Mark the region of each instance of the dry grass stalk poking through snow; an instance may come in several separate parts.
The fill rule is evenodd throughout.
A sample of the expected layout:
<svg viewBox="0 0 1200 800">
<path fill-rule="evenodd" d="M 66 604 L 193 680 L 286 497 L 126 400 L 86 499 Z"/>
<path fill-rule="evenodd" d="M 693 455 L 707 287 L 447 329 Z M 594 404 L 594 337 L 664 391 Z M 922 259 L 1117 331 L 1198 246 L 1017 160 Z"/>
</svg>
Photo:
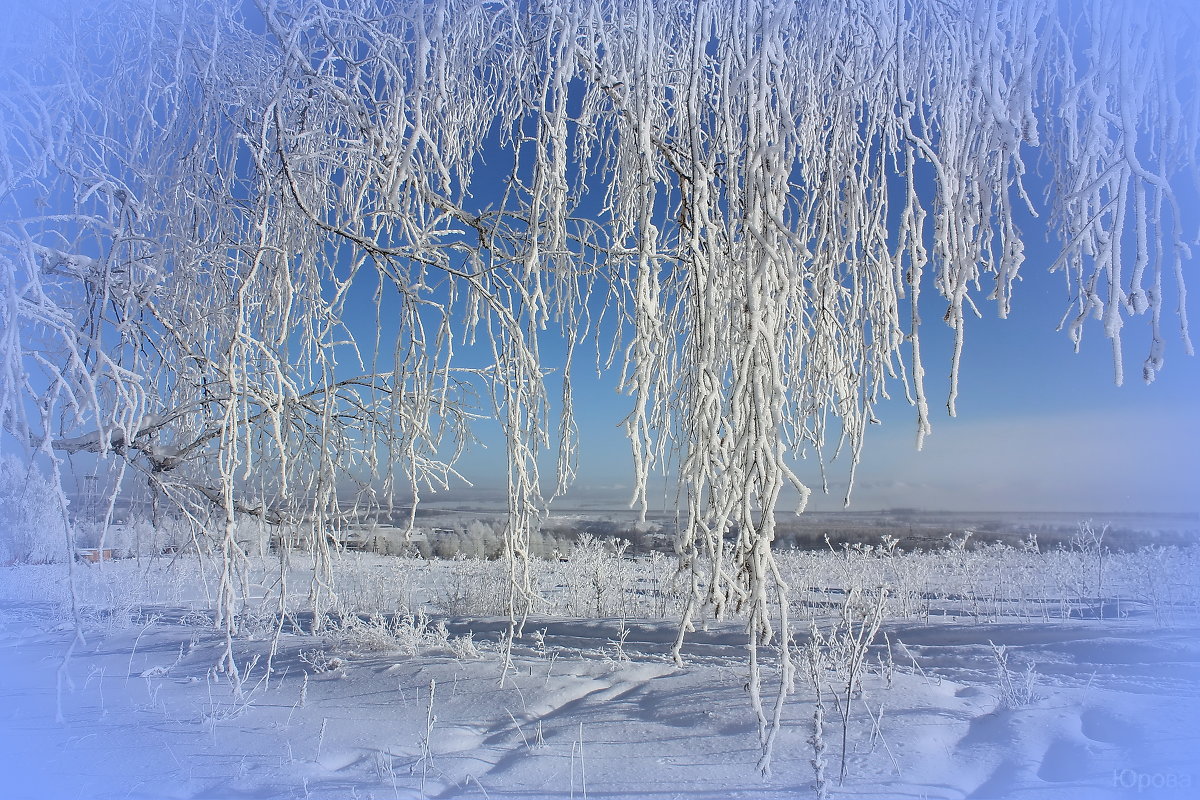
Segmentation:
<svg viewBox="0 0 1200 800">
<path fill-rule="evenodd" d="M 1036 686 L 1039 677 L 1036 671 L 1036 665 L 1030 662 L 1023 671 L 1017 671 L 1009 666 L 1009 652 L 1005 646 L 998 646 L 988 640 L 995 660 L 1000 702 L 1001 706 L 1008 709 L 1017 709 L 1025 707 L 1037 699 Z"/>
<path fill-rule="evenodd" d="M 839 616 L 828 630 L 824 632 L 813 620 L 808 641 L 802 648 L 802 659 L 807 668 L 807 676 L 816 693 L 816 707 L 813 722 L 814 774 L 818 792 L 823 795 L 826 791 L 824 752 L 825 702 L 828 697 L 833 703 L 841 723 L 839 785 L 845 783 L 850 726 L 853 702 L 861 696 L 863 675 L 869 664 L 869 650 L 886 619 L 887 591 L 881 587 L 867 595 L 856 587 L 848 591 Z"/>
</svg>

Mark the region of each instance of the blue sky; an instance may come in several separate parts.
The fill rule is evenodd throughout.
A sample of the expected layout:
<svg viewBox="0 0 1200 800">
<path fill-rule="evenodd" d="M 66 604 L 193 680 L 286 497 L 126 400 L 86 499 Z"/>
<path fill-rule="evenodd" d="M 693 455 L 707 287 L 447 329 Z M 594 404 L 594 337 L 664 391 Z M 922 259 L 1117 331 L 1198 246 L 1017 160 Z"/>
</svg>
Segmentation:
<svg viewBox="0 0 1200 800">
<path fill-rule="evenodd" d="M 1124 330 L 1125 385 L 1115 386 L 1111 345 L 1096 321 L 1087 324 L 1079 354 L 1065 333 L 1056 330 L 1070 302 L 1064 275 L 1047 271 L 1059 252 L 1036 223 L 1026 220 L 1026 259 L 1008 320 L 999 319 L 992 304 L 979 300 L 983 318 L 969 317 L 955 419 L 945 412 L 953 333 L 941 320 L 947 305 L 928 282 L 922 293 L 922 344 L 933 430 L 919 453 L 915 448 L 916 414 L 898 382 L 876 413 L 883 424 L 870 428 L 852 496 L 851 510 L 906 507 L 942 510 L 1121 512 L 1146 511 L 1200 511 L 1200 417 L 1195 410 L 1200 387 L 1200 358 L 1185 355 L 1175 312 L 1177 297 L 1167 275 L 1163 322 L 1166 344 L 1166 367 L 1151 386 L 1141 380 L 1141 365 L 1149 346 L 1149 319 L 1129 318 Z M 596 375 L 594 345 L 589 342 L 577 350 L 573 385 L 580 435 L 579 478 L 564 507 L 578 500 L 621 508 L 628 503 L 632 492 L 630 448 L 620 424 L 632 405 L 629 397 L 617 393 L 618 368 Z M 460 464 L 460 472 L 474 484 L 436 498 L 436 502 L 457 502 L 492 495 L 505 484 L 504 445 L 497 426 L 485 420 L 476 427 L 484 446 L 475 446 Z M 810 510 L 842 509 L 850 463 L 844 459 L 830 465 L 830 495 L 813 492 Z M 816 491 L 822 483 L 816 462 L 811 458 L 797 464 L 798 475 Z M 556 366 L 563 347 L 548 333 L 542 344 L 545 366 Z M 1194 284 L 1191 317 L 1200 320 L 1194 299 L 1200 293 L 1193 262 L 1184 265 Z M 674 485 L 659 479 L 651 495 L 671 500 Z M 542 474 L 552 480 L 554 446 L 550 448 Z M 469 355 L 469 348 L 455 345 L 458 355 Z M 374 309 L 361 317 L 374 322 Z M 1200 342 L 1200 325 L 1192 334 Z"/>
<path fill-rule="evenodd" d="M 1076 356 L 1066 334 L 1054 330 L 1064 304 L 1055 277 L 1029 271 L 1009 320 L 971 319 L 962 369 L 957 417 L 949 417 L 943 407 L 948 384 L 950 341 L 936 317 L 924 335 L 934 430 L 919 453 L 916 448 L 916 413 L 899 390 L 877 412 L 883 425 L 871 427 L 853 493 L 851 510 L 905 506 L 933 510 L 1052 511 L 1197 511 L 1200 468 L 1200 418 L 1195 412 L 1196 390 L 1200 389 L 1200 360 L 1183 355 L 1182 344 L 1170 341 L 1165 371 L 1148 387 L 1135 372 L 1120 388 L 1113 383 L 1110 344 L 1094 329 Z M 574 386 L 580 434 L 580 476 L 574 498 L 611 500 L 617 508 L 629 499 L 631 459 L 619 422 L 630 407 L 629 398 L 616 394 L 617 374 L 604 374 L 598 380 L 582 368 Z M 481 430 L 492 449 L 469 454 L 461 470 L 482 489 L 504 476 L 503 447 L 485 428 Z M 809 507 L 815 511 L 841 508 L 849 462 L 835 462 L 830 470 L 830 495 L 813 494 Z M 814 488 L 820 486 L 820 474 L 811 460 L 799 463 L 799 475 Z M 1127 343 L 1127 359 L 1133 363 L 1137 341 Z"/>
<path fill-rule="evenodd" d="M 1066 298 L 1057 280 L 1030 263 L 1010 320 L 970 320 L 961 378 L 957 418 L 935 415 L 933 432 L 920 453 L 913 448 L 912 413 L 904 403 L 893 403 L 881 414 L 884 424 L 867 444 L 855 491 L 855 507 L 914 506 L 935 509 L 1107 511 L 1197 511 L 1197 477 L 1200 473 L 1200 423 L 1195 412 L 1195 397 L 1200 384 L 1200 362 L 1184 355 L 1180 340 L 1169 341 L 1166 369 L 1150 387 L 1139 379 L 1144 334 L 1136 324 L 1127 328 L 1125 385 L 1114 385 L 1110 344 L 1096 327 L 1088 331 L 1077 355 L 1065 334 L 1055 331 Z M 928 339 L 931 402 L 946 395 L 949 343 Z"/>
<path fill-rule="evenodd" d="M 933 428 L 920 453 L 915 448 L 915 409 L 905 401 L 899 383 L 876 413 L 883 424 L 870 429 L 852 497 L 852 510 L 913 506 L 930 510 L 1129 511 L 1200 511 L 1200 418 L 1195 411 L 1200 379 L 1200 358 L 1186 356 L 1178 336 L 1168 340 L 1166 367 L 1152 386 L 1142 383 L 1139 367 L 1149 331 L 1138 318 L 1126 325 L 1126 380 L 1123 386 L 1114 385 L 1111 348 L 1098 326 L 1088 328 L 1078 355 L 1065 333 L 1055 331 L 1068 300 L 1062 277 L 1045 272 L 1045 261 L 1032 258 L 1017 289 L 1011 318 L 1000 321 L 983 305 L 984 319 L 969 319 L 956 418 L 945 411 L 952 333 L 940 320 L 940 313 L 928 313 L 922 334 Z M 617 370 L 596 376 L 590 366 L 591 350 L 584 348 L 574 377 L 576 409 L 580 430 L 580 478 L 570 498 L 623 506 L 631 493 L 631 458 L 620 422 L 631 406 L 629 398 L 616 392 Z M 461 470 L 481 491 L 495 488 L 503 482 L 505 453 L 496 427 L 483 422 L 479 430 L 488 449 L 477 448 L 465 458 Z M 840 510 L 850 463 L 844 460 L 831 465 L 829 496 L 814 493 L 809 509 Z M 819 470 L 812 459 L 798 463 L 798 474 L 814 489 L 820 486 Z M 657 481 L 658 498 L 671 490 Z M 926 292 L 932 307 L 942 300 Z M 470 497 L 470 489 L 451 497 Z"/>
<path fill-rule="evenodd" d="M 1047 240 L 1041 224 L 1025 217 L 1026 259 L 1008 320 L 999 319 L 992 304 L 979 300 L 983 318 L 969 317 L 955 419 L 945 412 L 953 333 L 941 320 L 946 304 L 928 282 L 922 294 L 922 345 L 933 430 L 919 453 L 915 448 L 916 414 L 898 382 L 890 389 L 893 399 L 876 409 L 882 425 L 870 427 L 853 492 L 851 510 L 914 506 L 930 510 L 1061 511 L 1200 511 L 1200 418 L 1195 411 L 1200 381 L 1200 358 L 1185 355 L 1175 311 L 1178 296 L 1166 275 L 1163 328 L 1166 336 L 1166 367 L 1151 386 L 1141 380 L 1141 365 L 1149 346 L 1149 319 L 1143 316 L 1129 319 L 1124 330 L 1125 385 L 1115 386 L 1111 345 L 1097 322 L 1087 324 L 1079 354 L 1065 332 L 1056 331 L 1070 300 L 1064 274 L 1047 271 L 1058 255 L 1058 243 Z M 618 369 L 596 376 L 591 343 L 576 352 L 575 398 L 580 434 L 580 474 L 571 498 L 623 507 L 631 496 L 631 456 L 620 422 L 632 406 L 628 397 L 616 393 Z M 451 494 L 455 500 L 502 486 L 505 473 L 503 443 L 495 426 L 482 423 L 478 430 L 488 449 L 475 448 L 460 467 L 477 488 Z M 850 464 L 845 459 L 830 465 L 830 495 L 813 493 L 810 510 L 842 509 Z M 822 485 L 818 466 L 812 458 L 798 463 L 796 472 L 814 491 Z M 1200 320 L 1194 299 L 1200 292 L 1193 261 L 1184 265 L 1193 282 L 1191 318 Z M 673 498 L 673 484 L 658 480 L 657 497 Z M 550 341 L 543 353 L 551 363 L 559 349 Z M 1192 335 L 1200 343 L 1200 325 Z M 554 475 L 548 461 L 544 475 Z"/>
</svg>

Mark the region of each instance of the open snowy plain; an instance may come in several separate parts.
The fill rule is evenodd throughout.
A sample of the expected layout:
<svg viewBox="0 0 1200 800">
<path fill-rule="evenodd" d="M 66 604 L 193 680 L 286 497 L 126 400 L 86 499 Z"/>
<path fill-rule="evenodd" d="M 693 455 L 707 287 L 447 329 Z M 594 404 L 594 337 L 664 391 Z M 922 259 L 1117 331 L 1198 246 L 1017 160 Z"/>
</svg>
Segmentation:
<svg viewBox="0 0 1200 800">
<path fill-rule="evenodd" d="M 250 598 L 233 645 L 239 680 L 215 669 L 227 644 L 209 613 L 216 579 L 195 556 L 74 564 L 82 638 L 76 640 L 64 564 L 11 566 L 0 571 L 0 798 L 197 798 L 812 798 L 1148 798 L 1188 798 L 1200 795 L 1200 551 L 1158 547 L 1134 553 L 995 547 L 906 554 L 883 547 L 780 555 L 792 592 L 794 691 L 787 703 L 769 777 L 759 773 L 759 731 L 748 697 L 744 622 L 711 620 L 685 639 L 681 667 L 671 657 L 682 593 L 672 578 L 674 560 L 663 556 L 632 559 L 587 540 L 567 561 L 536 564 L 542 605 L 533 609 L 505 667 L 505 563 L 342 554 L 334 565 L 338 602 L 320 630 L 302 609 L 308 585 L 301 557 L 285 567 L 268 554 L 242 576 Z M 766 658 L 765 699 L 770 706 L 779 650 Z M 291 582 L 288 614 L 278 614 L 280 575 Z"/>
</svg>

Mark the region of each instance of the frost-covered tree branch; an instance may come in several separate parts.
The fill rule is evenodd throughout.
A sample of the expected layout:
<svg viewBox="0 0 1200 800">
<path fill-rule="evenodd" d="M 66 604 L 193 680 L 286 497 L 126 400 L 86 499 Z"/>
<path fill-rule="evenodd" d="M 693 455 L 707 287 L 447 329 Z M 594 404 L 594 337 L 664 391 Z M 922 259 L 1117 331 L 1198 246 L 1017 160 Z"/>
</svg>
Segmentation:
<svg viewBox="0 0 1200 800">
<path fill-rule="evenodd" d="M 807 499 L 795 459 L 812 454 L 821 465 L 842 451 L 857 465 L 876 404 L 896 390 L 914 402 L 918 444 L 931 428 L 920 311 L 936 292 L 953 335 L 947 410 L 954 413 L 970 315 L 1011 312 L 1026 259 L 1022 219 L 1044 215 L 1062 253 L 1048 268 L 1066 275 L 1064 327 L 1077 345 L 1091 316 L 1112 343 L 1118 383 L 1131 320 L 1146 316 L 1145 381 L 1162 370 L 1172 326 L 1190 354 L 1184 270 L 1196 239 L 1200 141 L 1197 14 L 1172 0 L 1119 4 L 1095 0 L 879 0 L 786 4 L 756 0 L 433 0 L 429 3 L 113 0 L 6 14 L 0 106 L 0 321 L 0 415 L 11 446 L 125 458 L 224 511 L 223 562 L 240 558 L 232 527 L 236 511 L 274 504 L 324 526 L 355 482 L 371 499 L 446 487 L 473 426 L 472 394 L 484 397 L 507 440 L 513 622 L 533 604 L 527 537 L 547 499 L 571 481 L 575 460 L 570 371 L 591 336 L 598 366 L 619 363 L 641 508 L 650 474 L 676 466 L 684 518 L 678 549 L 693 590 L 680 637 L 700 613 L 746 614 L 766 768 L 780 712 L 761 701 L 757 648 L 788 641 L 787 591 L 772 558 L 775 514 L 788 486 Z M 557 432 L 560 467 L 551 487 L 537 466 Z M 557 421 L 544 377 L 561 368 L 564 387 Z M 567 340 L 565 363 L 544 363 L 545 336 Z M 792 683 L 784 645 L 779 702 Z M 222 619 L 233 620 L 237 598 L 224 593 Z"/>
</svg>

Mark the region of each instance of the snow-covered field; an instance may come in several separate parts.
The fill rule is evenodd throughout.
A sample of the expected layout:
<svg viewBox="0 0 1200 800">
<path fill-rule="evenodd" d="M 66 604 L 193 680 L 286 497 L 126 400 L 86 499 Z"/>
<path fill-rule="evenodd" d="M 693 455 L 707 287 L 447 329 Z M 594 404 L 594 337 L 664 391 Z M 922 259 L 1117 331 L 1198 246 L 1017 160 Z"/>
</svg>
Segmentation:
<svg viewBox="0 0 1200 800">
<path fill-rule="evenodd" d="M 681 595 L 671 578 L 672 559 L 624 559 L 593 543 L 563 562 L 538 563 L 538 583 L 546 602 L 531 615 L 504 670 L 503 563 L 467 560 L 440 562 L 346 553 L 335 565 L 340 601 L 324 630 L 316 632 L 304 606 L 304 560 L 292 557 L 292 612 L 278 616 L 278 563 L 267 558 L 244 575 L 250 598 L 234 648 L 241 685 L 215 669 L 226 643 L 208 613 L 214 582 L 195 558 L 126 560 L 75 567 L 84 637 L 63 663 L 75 635 L 67 603 L 66 565 L 14 566 L 0 571 L 0 798 L 782 798 L 819 796 L 814 761 L 822 762 L 827 796 L 852 798 L 1189 798 L 1200 794 L 1200 553 L 1195 549 L 1155 549 L 1132 554 L 999 548 L 908 554 L 866 548 L 780 555 L 791 584 L 797 675 L 769 778 L 757 771 L 758 731 L 748 698 L 745 636 L 742 621 L 711 622 L 686 640 L 682 668 L 670 659 Z M 880 624 L 855 678 L 850 660 L 855 636 Z M 813 749 L 817 684 L 824 714 L 820 750 Z M 843 773 L 842 712 L 849 680 L 850 700 Z M 887 587 L 882 618 L 874 618 L 880 587 Z"/>
</svg>

